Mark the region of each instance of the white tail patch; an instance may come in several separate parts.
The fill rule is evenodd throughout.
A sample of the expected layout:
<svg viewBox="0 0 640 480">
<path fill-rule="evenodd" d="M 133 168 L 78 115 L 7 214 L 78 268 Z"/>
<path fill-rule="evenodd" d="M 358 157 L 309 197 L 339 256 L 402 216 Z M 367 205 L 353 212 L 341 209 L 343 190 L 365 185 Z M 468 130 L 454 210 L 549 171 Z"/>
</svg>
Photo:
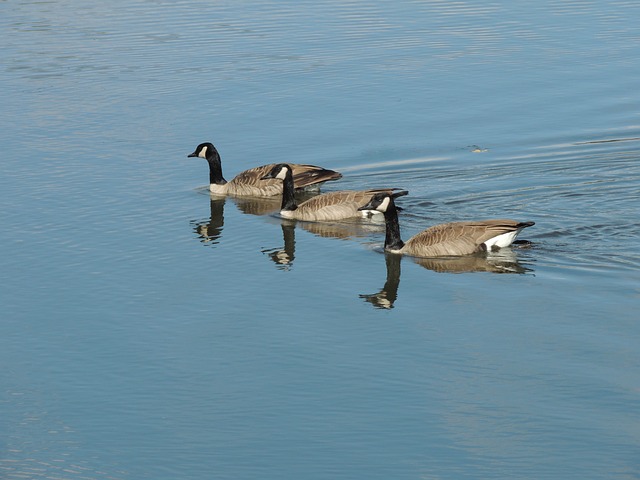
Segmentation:
<svg viewBox="0 0 640 480">
<path fill-rule="evenodd" d="M 516 230 L 516 231 L 505 233 L 494 237 L 488 240 L 484 243 L 488 250 L 490 250 L 494 247 L 500 248 L 507 247 L 512 244 L 518 234 L 520 230 Z"/>
</svg>

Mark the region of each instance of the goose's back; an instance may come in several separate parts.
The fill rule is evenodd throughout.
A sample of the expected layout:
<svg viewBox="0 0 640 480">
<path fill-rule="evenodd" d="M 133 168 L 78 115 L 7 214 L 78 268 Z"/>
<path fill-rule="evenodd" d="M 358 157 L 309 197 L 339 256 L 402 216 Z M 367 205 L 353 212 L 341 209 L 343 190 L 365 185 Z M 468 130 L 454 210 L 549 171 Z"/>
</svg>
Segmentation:
<svg viewBox="0 0 640 480">
<path fill-rule="evenodd" d="M 283 184 L 281 180 L 277 179 L 261 179 L 266 175 L 277 165 L 275 164 L 268 164 L 246 170 L 240 173 L 224 186 L 227 194 L 239 196 L 270 196 L 281 195 L 283 190 Z M 291 166 L 293 175 L 294 185 L 295 189 L 303 188 L 322 183 L 329 180 L 335 180 L 343 176 L 337 172 L 313 165 L 293 164 Z"/>
</svg>

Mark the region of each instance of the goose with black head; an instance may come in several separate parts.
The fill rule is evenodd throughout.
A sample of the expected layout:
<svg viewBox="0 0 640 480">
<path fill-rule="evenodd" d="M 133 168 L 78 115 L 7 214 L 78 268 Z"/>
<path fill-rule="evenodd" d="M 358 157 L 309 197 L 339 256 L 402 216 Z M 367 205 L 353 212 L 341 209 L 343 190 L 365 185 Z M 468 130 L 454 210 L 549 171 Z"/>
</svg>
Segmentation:
<svg viewBox="0 0 640 480">
<path fill-rule="evenodd" d="M 512 244 L 520 231 L 535 224 L 534 222 L 520 222 L 509 219 L 496 219 L 476 221 L 454 222 L 433 226 L 415 235 L 405 242 L 401 240 L 397 209 L 392 195 L 383 192 L 375 194 L 366 204 L 361 205 L 360 210 L 365 211 L 375 210 L 384 214 L 386 231 L 384 247 L 385 251 L 419 257 L 460 256 L 507 247 Z"/>
<path fill-rule="evenodd" d="M 212 143 L 206 142 L 197 146 L 194 152 L 187 156 L 203 158 L 208 161 L 210 176 L 209 189 L 211 193 L 219 195 L 265 197 L 278 195 L 282 194 L 282 181 L 265 179 L 264 176 L 271 171 L 275 164 L 264 165 L 246 170 L 235 176 L 232 180 L 228 181 L 223 177 L 220 154 Z M 339 179 L 343 176 L 338 172 L 313 165 L 299 164 L 290 164 L 293 171 L 295 190 L 317 190 L 321 184 L 325 182 Z"/>
</svg>

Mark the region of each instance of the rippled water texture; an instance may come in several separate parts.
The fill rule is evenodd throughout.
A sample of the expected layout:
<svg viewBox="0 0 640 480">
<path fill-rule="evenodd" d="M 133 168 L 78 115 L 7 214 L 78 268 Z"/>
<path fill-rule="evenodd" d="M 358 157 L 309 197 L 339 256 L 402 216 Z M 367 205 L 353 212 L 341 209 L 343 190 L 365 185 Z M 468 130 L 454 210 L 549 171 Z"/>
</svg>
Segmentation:
<svg viewBox="0 0 640 480">
<path fill-rule="evenodd" d="M 10 479 L 346 479 L 575 478 L 630 479 L 640 477 L 640 366 L 638 362 L 640 279 L 640 89 L 640 4 L 631 1 L 447 2 L 443 1 L 347 2 L 192 1 L 32 2 L 0 1 L 0 73 L 3 168 L 0 178 L 0 477 Z M 251 166 L 275 162 L 311 163 L 341 171 L 345 178 L 324 186 L 324 191 L 398 186 L 411 192 L 398 200 L 403 239 L 446 221 L 508 217 L 537 223 L 520 235 L 526 243 L 484 256 L 416 260 L 383 253 L 384 226 L 375 220 L 323 224 L 285 221 L 276 216 L 280 201 L 210 197 L 206 162 L 186 155 L 205 140 L 219 148 L 226 179 Z"/>
</svg>

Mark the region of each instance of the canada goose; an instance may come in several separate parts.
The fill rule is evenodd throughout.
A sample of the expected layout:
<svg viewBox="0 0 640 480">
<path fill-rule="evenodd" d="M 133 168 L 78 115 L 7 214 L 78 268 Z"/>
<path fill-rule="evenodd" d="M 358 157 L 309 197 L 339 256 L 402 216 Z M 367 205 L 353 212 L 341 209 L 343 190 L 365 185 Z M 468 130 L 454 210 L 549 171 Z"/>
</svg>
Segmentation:
<svg viewBox="0 0 640 480">
<path fill-rule="evenodd" d="M 269 173 L 265 175 L 262 179 L 275 179 L 282 180 L 283 186 L 282 204 L 280 213 L 283 218 L 311 221 L 329 221 L 345 219 L 360 216 L 368 216 L 368 213 L 359 208 L 363 203 L 367 202 L 376 194 L 385 194 L 393 198 L 408 194 L 408 191 L 396 191 L 397 189 L 381 189 L 361 191 L 346 190 L 326 193 L 312 198 L 297 205 L 294 195 L 294 180 L 292 172 L 293 167 L 287 164 L 278 164 L 273 167 Z"/>
<path fill-rule="evenodd" d="M 282 193 L 282 183 L 276 180 L 266 180 L 262 178 L 272 169 L 275 164 L 264 165 L 243 171 L 231 180 L 227 182 L 222 175 L 221 158 L 213 144 L 207 142 L 198 145 L 194 152 L 187 157 L 198 157 L 206 159 L 209 165 L 210 175 L 210 182 L 209 189 L 211 193 L 223 195 L 242 196 L 274 196 Z M 343 176 L 338 172 L 313 165 L 292 164 L 295 189 L 317 188 L 324 181 L 337 180 Z"/>
<path fill-rule="evenodd" d="M 409 239 L 406 243 L 401 240 L 397 211 L 392 195 L 383 192 L 373 196 L 371 200 L 360 208 L 360 210 L 378 210 L 384 214 L 386 229 L 385 250 L 394 253 L 399 253 L 417 257 L 429 257 L 466 255 L 509 246 L 521 230 L 534 224 L 534 222 L 519 222 L 507 219 L 461 222 L 455 222 L 437 225 L 429 228 Z"/>
</svg>

